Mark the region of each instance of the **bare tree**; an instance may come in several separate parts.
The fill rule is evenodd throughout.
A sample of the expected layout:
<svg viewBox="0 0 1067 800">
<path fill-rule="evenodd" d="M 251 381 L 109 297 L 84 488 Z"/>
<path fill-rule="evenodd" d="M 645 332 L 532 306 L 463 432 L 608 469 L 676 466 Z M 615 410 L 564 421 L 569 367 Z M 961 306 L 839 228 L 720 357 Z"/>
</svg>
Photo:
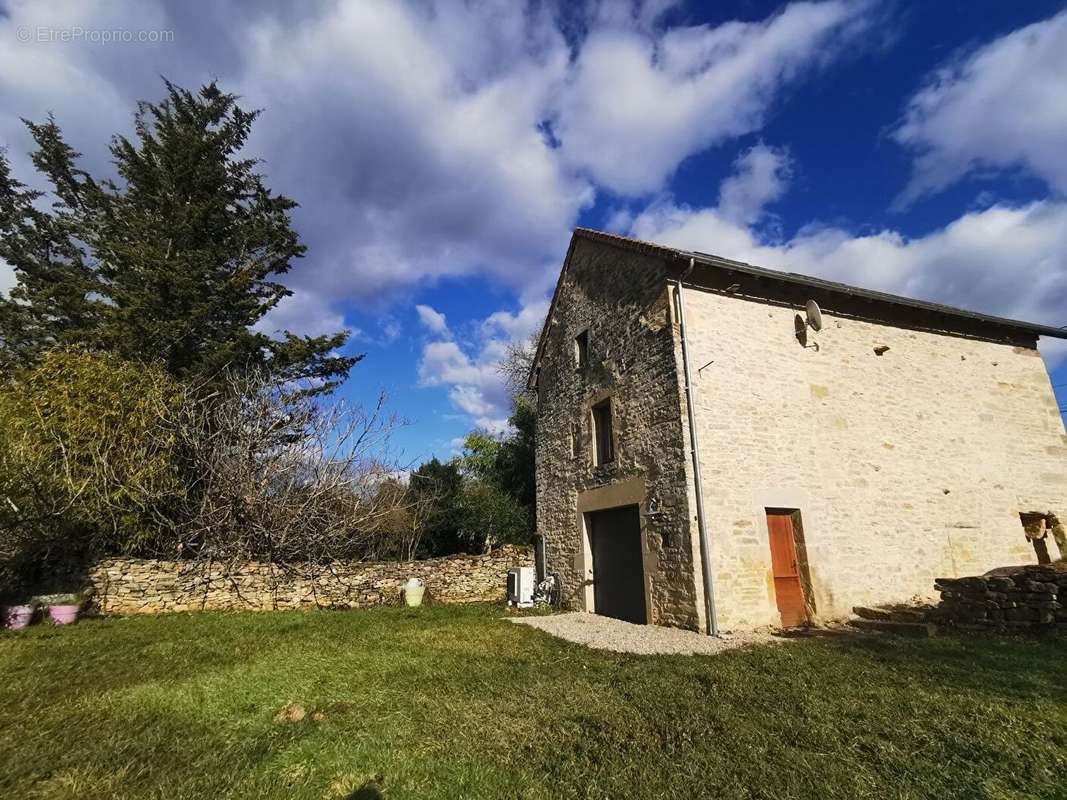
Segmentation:
<svg viewBox="0 0 1067 800">
<path fill-rule="evenodd" d="M 389 489 L 403 471 L 391 456 L 389 440 L 400 421 L 386 412 L 384 395 L 368 410 L 333 399 L 325 400 L 291 388 L 276 388 L 269 380 L 230 375 L 217 394 L 185 406 L 177 437 L 189 468 L 188 487 L 169 542 L 162 543 L 171 555 L 194 561 L 235 565 L 246 560 L 262 560 L 285 572 L 303 571 L 309 578 L 331 567 L 334 562 L 388 556 L 410 557 L 415 551 L 410 536 L 395 542 L 396 528 L 386 523 L 401 513 L 415 514 L 417 503 L 408 493 Z"/>
<path fill-rule="evenodd" d="M 532 399 L 532 394 L 528 388 L 528 381 L 535 357 L 540 335 L 539 329 L 524 341 L 510 342 L 507 346 L 505 355 L 498 367 L 512 396 L 522 396 Z"/>
</svg>

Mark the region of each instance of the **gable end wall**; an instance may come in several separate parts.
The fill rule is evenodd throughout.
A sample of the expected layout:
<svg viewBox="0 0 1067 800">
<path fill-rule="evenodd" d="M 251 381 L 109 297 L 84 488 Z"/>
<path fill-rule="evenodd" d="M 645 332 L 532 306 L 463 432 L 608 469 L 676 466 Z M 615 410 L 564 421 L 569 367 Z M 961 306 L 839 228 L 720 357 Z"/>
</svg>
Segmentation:
<svg viewBox="0 0 1067 800">
<path fill-rule="evenodd" d="M 689 513 L 675 336 L 668 304 L 666 264 L 657 257 L 583 239 L 575 239 L 543 352 L 538 382 L 537 485 L 537 529 L 545 540 L 547 569 L 560 573 L 567 607 L 592 610 L 591 555 L 585 533 L 584 514 L 595 509 L 634 503 L 640 504 L 649 622 L 695 628 L 700 624 L 693 574 L 693 542 Z M 605 397 L 612 397 L 616 453 L 614 465 L 593 466 L 591 406 Z M 590 366 L 582 372 L 574 368 L 574 339 L 582 330 L 589 330 Z M 580 430 L 579 456 L 571 457 L 571 424 Z M 653 496 L 664 511 L 652 518 L 644 515 Z"/>
</svg>

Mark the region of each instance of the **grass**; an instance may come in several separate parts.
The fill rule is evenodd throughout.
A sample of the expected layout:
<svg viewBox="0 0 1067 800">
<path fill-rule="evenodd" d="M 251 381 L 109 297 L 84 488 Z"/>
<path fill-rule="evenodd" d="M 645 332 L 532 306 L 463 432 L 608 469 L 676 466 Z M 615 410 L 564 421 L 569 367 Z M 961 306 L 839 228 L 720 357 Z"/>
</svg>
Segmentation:
<svg viewBox="0 0 1067 800">
<path fill-rule="evenodd" d="M 1067 641 L 919 640 L 852 637 L 811 639 L 708 657 L 636 657 L 595 652 L 501 620 L 499 607 L 179 615 L 91 620 L 64 629 L 44 626 L 0 635 L 0 798 L 559 798 L 1062 798 L 1067 797 Z M 294 702 L 308 713 L 300 722 L 278 721 L 279 710 Z"/>
</svg>

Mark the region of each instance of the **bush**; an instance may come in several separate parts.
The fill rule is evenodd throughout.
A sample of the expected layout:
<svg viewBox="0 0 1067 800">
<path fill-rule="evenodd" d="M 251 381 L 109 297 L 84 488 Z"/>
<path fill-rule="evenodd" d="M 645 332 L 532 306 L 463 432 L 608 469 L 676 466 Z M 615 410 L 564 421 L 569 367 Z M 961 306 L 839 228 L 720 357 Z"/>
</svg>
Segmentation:
<svg viewBox="0 0 1067 800">
<path fill-rule="evenodd" d="M 158 368 L 128 362 L 107 353 L 91 353 L 76 349 L 58 349 L 47 353 L 36 367 L 22 373 L 0 389 L 0 559 L 8 564 L 21 559 L 39 560 L 59 546 L 69 553 L 77 550 L 137 551 L 166 524 L 166 512 L 183 490 L 179 467 L 174 454 L 175 432 L 171 421 L 183 394 L 179 386 Z"/>
<path fill-rule="evenodd" d="M 494 485 L 483 481 L 471 480 L 461 490 L 458 501 L 461 518 L 460 536 L 466 544 L 469 552 L 488 552 L 494 547 L 504 543 L 529 544 L 531 537 L 528 510 L 521 505 L 510 495 Z"/>
<path fill-rule="evenodd" d="M 394 480 L 400 469 L 390 458 L 389 439 L 398 421 L 385 412 L 384 397 L 370 410 L 312 396 L 296 387 L 279 388 L 269 375 L 225 374 L 216 382 L 216 397 L 185 404 L 179 426 L 179 440 L 186 463 L 187 489 L 173 530 L 169 532 L 169 551 L 184 558 L 212 562 L 231 562 L 249 559 L 264 560 L 290 571 L 312 570 L 335 561 L 380 557 L 410 557 L 418 544 L 419 502 Z"/>
<path fill-rule="evenodd" d="M 279 387 L 275 375 L 222 372 L 209 386 L 184 386 L 156 367 L 132 363 L 110 354 L 58 348 L 0 389 L 0 590 L 76 586 L 80 571 L 93 556 L 116 553 L 227 563 L 259 558 L 290 571 L 322 572 L 335 560 L 414 557 L 435 495 L 432 491 L 412 492 L 396 478 L 402 471 L 389 457 L 389 436 L 398 422 L 384 412 L 384 398 L 370 411 L 317 397 L 294 386 Z"/>
</svg>

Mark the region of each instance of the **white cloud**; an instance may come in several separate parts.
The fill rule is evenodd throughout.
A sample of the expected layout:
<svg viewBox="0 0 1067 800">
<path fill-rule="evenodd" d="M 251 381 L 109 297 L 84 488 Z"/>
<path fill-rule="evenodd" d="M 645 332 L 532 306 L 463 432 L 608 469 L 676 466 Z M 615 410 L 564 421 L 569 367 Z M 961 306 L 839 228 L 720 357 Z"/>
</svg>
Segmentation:
<svg viewBox="0 0 1067 800">
<path fill-rule="evenodd" d="M 726 219 L 739 224 L 753 224 L 763 216 L 765 206 L 777 200 L 786 190 L 791 174 L 791 161 L 785 149 L 774 149 L 759 143 L 738 157 L 735 163 L 736 174 L 723 181 L 720 187 L 718 206 L 719 213 Z"/>
<path fill-rule="evenodd" d="M 392 317 L 387 315 L 379 320 L 379 328 L 381 332 L 381 337 L 384 344 L 388 344 L 396 340 L 402 332 L 402 327 L 398 321 Z"/>
<path fill-rule="evenodd" d="M 421 324 L 434 334 L 451 337 L 447 322 L 446 316 L 428 305 L 416 305 L 416 310 Z"/>
<path fill-rule="evenodd" d="M 160 74 L 191 88 L 217 76 L 223 88 L 239 93 L 245 106 L 266 109 L 253 130 L 248 152 L 262 156 L 270 185 L 302 203 L 293 216 L 310 251 L 284 279 L 303 296 L 271 316 L 293 329 L 320 330 L 342 304 L 382 312 L 412 289 L 449 276 L 482 275 L 510 290 L 528 308 L 550 290 L 572 226 L 595 196 L 596 180 L 621 193 L 657 191 L 683 159 L 711 145 L 758 128 L 783 88 L 838 54 L 865 21 L 866 0 L 794 3 L 765 21 L 663 29 L 658 20 L 672 0 L 581 5 L 566 16 L 550 3 L 531 3 L 517 12 L 513 0 L 331 3 L 293 5 L 221 3 L 201 6 L 147 1 L 129 8 L 97 0 L 65 3 L 14 2 L 0 20 L 0 70 L 0 144 L 9 144 L 19 178 L 31 179 L 25 152 L 31 143 L 18 117 L 40 119 L 51 110 L 93 171 L 110 171 L 106 142 L 113 131 L 130 132 L 136 100 L 161 97 Z M 49 42 L 12 45 L 18 27 L 174 30 L 173 41 L 152 46 Z M 529 320 L 500 318 L 488 323 L 509 336 Z"/>
<path fill-rule="evenodd" d="M 518 342 L 527 340 L 533 335 L 541 330 L 548 311 L 549 303 L 548 299 L 541 299 L 530 303 L 524 306 L 516 313 L 505 311 L 497 311 L 490 315 L 483 323 L 483 328 L 488 334 L 501 333 L 505 334 L 510 340 Z"/>
<path fill-rule="evenodd" d="M 699 250 L 780 270 L 797 272 L 997 315 L 1056 326 L 1067 325 L 1067 202 L 1043 201 L 1017 206 L 999 205 L 967 213 L 927 235 L 913 238 L 891 229 L 860 235 L 837 227 L 812 225 L 785 242 L 768 242 L 753 229 L 727 218 L 718 207 L 692 208 L 661 198 L 635 217 L 629 232 L 643 239 L 687 249 Z M 1047 358 L 1055 360 L 1065 353 L 1061 345 L 1050 343 L 1042 348 Z"/>
<path fill-rule="evenodd" d="M 275 337 L 286 331 L 299 335 L 310 336 L 330 335 L 346 329 L 345 320 L 342 314 L 329 310 L 330 304 L 313 292 L 302 290 L 295 290 L 292 295 L 284 298 L 255 325 L 255 330 Z M 358 331 L 348 327 L 354 335 L 358 335 Z"/>
<path fill-rule="evenodd" d="M 511 398 L 501 366 L 512 344 L 525 342 L 542 326 L 548 307 L 545 299 L 520 308 L 517 312 L 497 311 L 477 325 L 475 336 L 461 344 L 452 339 L 433 341 L 424 345 L 418 369 L 420 384 L 425 387 L 448 386 L 450 403 L 477 427 L 496 435 L 506 432 L 511 411 Z"/>
<path fill-rule="evenodd" d="M 652 35 L 635 27 L 609 27 L 592 31 L 582 47 L 561 98 L 556 128 L 564 156 L 574 167 L 588 172 L 596 182 L 620 193 L 635 195 L 660 190 L 683 158 L 726 140 L 759 129 L 781 88 L 839 54 L 846 44 L 853 44 L 869 20 L 870 3 L 833 0 L 823 3 L 794 3 L 766 21 L 680 28 Z"/>
<path fill-rule="evenodd" d="M 564 246 L 573 220 L 594 195 L 588 182 L 565 171 L 537 128 L 549 92 L 566 68 L 566 44 L 545 14 L 506 14 L 507 4 L 409 6 L 398 3 L 341 4 L 295 28 L 279 23 L 258 25 L 249 38 L 244 96 L 269 110 L 254 140 L 272 162 L 272 179 L 282 186 L 313 184 L 318 194 L 304 200 L 314 213 L 299 218 L 320 269 L 297 279 L 324 282 L 368 305 L 426 279 L 479 273 L 520 292 L 539 277 L 536 272 Z"/>
<path fill-rule="evenodd" d="M 506 428 L 509 411 L 509 397 L 498 365 L 505 352 L 503 343 L 490 339 L 473 355 L 469 355 L 455 341 L 434 341 L 424 346 L 418 369 L 421 386 L 449 386 L 449 399 L 453 406 L 466 415 L 480 428 L 497 432 Z"/>
<path fill-rule="evenodd" d="M 476 418 L 486 418 L 496 411 L 495 407 L 487 401 L 479 389 L 469 386 L 455 386 L 449 393 L 449 397 L 454 406 L 465 413 Z"/>
<path fill-rule="evenodd" d="M 895 140 L 916 152 L 913 176 L 901 199 L 904 204 L 948 185 L 974 170 L 1023 166 L 1061 194 L 1067 190 L 1067 10 L 1056 16 L 1006 35 L 937 71 L 909 103 L 902 122 L 893 134 Z"/>
<path fill-rule="evenodd" d="M 137 100 L 161 97 L 160 74 L 191 88 L 218 76 L 223 88 L 241 94 L 243 106 L 266 109 L 253 130 L 248 153 L 263 156 L 270 185 L 302 203 L 293 215 L 310 252 L 284 280 L 323 299 L 346 301 L 380 311 L 419 283 L 447 276 L 481 274 L 519 293 L 546 283 L 545 273 L 564 248 L 577 213 L 594 198 L 590 182 L 567 171 L 537 126 L 568 65 L 568 47 L 546 7 L 515 14 L 512 2 L 491 0 L 480 4 L 372 2 L 241 7 L 226 2 L 191 13 L 179 4 L 140 3 L 132 10 L 97 2 L 63 4 L 15 3 L 0 19 L 0 72 L 0 145 L 8 144 L 19 178 L 33 180 L 26 153 L 32 144 L 19 116 L 41 119 L 51 110 L 92 171 L 110 173 L 107 143 L 112 132 L 129 132 Z M 152 47 L 61 42 L 17 43 L 16 30 L 72 27 L 174 30 L 174 41 Z"/>
<path fill-rule="evenodd" d="M 0 257 L 0 294 L 7 295 L 16 284 L 14 268 L 7 262 Z"/>
</svg>

